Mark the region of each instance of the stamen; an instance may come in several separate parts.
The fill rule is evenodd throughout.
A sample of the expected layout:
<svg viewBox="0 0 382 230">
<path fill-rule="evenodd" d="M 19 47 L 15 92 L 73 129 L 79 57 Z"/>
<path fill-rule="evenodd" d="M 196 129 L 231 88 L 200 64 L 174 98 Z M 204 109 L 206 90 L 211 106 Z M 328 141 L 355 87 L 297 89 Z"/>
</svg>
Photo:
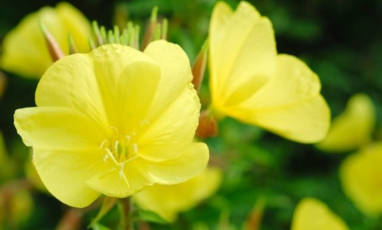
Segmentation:
<svg viewBox="0 0 382 230">
<path fill-rule="evenodd" d="M 103 158 L 103 161 L 106 162 L 108 160 L 109 156 L 107 153 L 106 153 Z"/>
<path fill-rule="evenodd" d="M 105 148 L 106 151 L 116 165 L 117 165 L 121 164 L 117 161 L 112 152 L 109 148 Z"/>
<path fill-rule="evenodd" d="M 135 143 L 132 144 L 133 153 L 137 153 L 138 151 L 138 145 Z"/>
<path fill-rule="evenodd" d="M 103 149 L 106 143 L 107 143 L 107 139 L 103 140 L 99 147 L 101 149 Z"/>
<path fill-rule="evenodd" d="M 114 149 L 117 153 L 118 151 L 118 147 L 119 143 L 117 139 L 114 143 Z"/>
<path fill-rule="evenodd" d="M 124 162 L 120 164 L 120 168 L 119 175 L 124 181 L 129 188 L 130 185 L 127 179 L 124 171 L 125 163 L 126 162 Z"/>
<path fill-rule="evenodd" d="M 121 179 L 125 182 L 127 186 L 130 186 L 128 179 L 126 176 L 125 167 L 128 163 L 138 158 L 139 157 L 138 152 L 138 144 L 134 142 L 137 134 L 134 130 L 128 135 L 120 135 L 118 129 L 111 127 L 111 130 L 113 130 L 113 133 L 110 139 L 106 139 L 102 141 L 99 147 L 104 151 L 103 160 L 104 162 L 108 162 L 110 158 Z"/>
</svg>

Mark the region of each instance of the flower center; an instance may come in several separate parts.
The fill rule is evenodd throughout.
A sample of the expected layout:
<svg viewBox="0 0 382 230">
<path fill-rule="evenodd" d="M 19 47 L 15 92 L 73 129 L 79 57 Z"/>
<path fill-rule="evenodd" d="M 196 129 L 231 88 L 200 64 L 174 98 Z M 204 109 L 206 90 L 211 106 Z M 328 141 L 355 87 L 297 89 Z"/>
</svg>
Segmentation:
<svg viewBox="0 0 382 230">
<path fill-rule="evenodd" d="M 100 149 L 102 149 L 104 153 L 103 157 L 103 161 L 106 162 L 110 161 L 113 162 L 119 171 L 120 177 L 128 184 L 129 184 L 126 177 L 125 172 L 125 166 L 128 162 L 132 161 L 138 157 L 138 146 L 136 143 L 135 132 L 125 135 L 121 135 L 116 131 L 110 138 L 104 139 L 100 145 Z"/>
</svg>

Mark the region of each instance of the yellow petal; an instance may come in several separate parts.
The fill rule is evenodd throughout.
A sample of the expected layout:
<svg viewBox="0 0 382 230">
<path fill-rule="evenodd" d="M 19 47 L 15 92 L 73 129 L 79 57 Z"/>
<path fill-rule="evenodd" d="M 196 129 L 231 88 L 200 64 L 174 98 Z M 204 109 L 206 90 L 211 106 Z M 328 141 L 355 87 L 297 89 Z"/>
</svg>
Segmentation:
<svg viewBox="0 0 382 230">
<path fill-rule="evenodd" d="M 155 162 L 145 161 L 145 171 L 153 182 L 161 184 L 174 184 L 183 182 L 195 176 L 200 173 L 205 169 L 209 159 L 209 151 L 207 145 L 203 143 L 193 143 L 189 146 L 184 148 L 181 153 L 177 158 L 165 161 Z"/>
<path fill-rule="evenodd" d="M 114 110 L 117 112 L 118 122 L 114 125 L 119 128 L 119 132 L 126 133 L 130 130 L 140 130 L 150 122 L 144 119 L 146 116 L 148 110 L 152 104 L 158 85 L 160 78 L 160 69 L 158 65 L 149 62 L 137 61 L 126 66 L 124 71 L 118 80 L 117 84 L 113 86 L 118 89 L 114 99 Z M 106 94 L 102 97 L 105 98 Z"/>
<path fill-rule="evenodd" d="M 375 113 L 373 104 L 371 100 L 367 95 L 361 94 L 356 94 L 349 101 L 345 111 L 333 120 L 330 130 L 326 138 L 322 142 L 317 145 L 320 149 L 328 151 L 349 151 L 360 147 L 370 141 L 375 122 Z"/>
<path fill-rule="evenodd" d="M 77 54 L 65 57 L 57 62 L 50 68 L 46 72 L 40 81 L 36 93 L 36 104 L 39 106 L 60 106 L 72 108 L 81 111 L 106 126 L 111 126 L 118 127 L 123 120 L 130 115 L 132 111 L 126 110 L 126 106 L 132 106 L 135 101 L 135 106 L 129 109 L 138 109 L 135 117 L 143 116 L 147 107 L 151 104 L 154 93 L 157 86 L 159 70 L 153 60 L 142 53 L 130 47 L 118 45 L 104 45 L 94 50 L 88 54 Z M 137 104 L 136 96 L 140 96 L 141 100 Z M 139 95 L 132 94 L 139 92 Z"/>
<path fill-rule="evenodd" d="M 77 54 L 68 56 L 58 61 L 47 70 L 39 82 L 36 92 L 35 98 L 37 106 L 55 106 L 71 108 L 83 112 L 101 123 L 106 123 L 106 115 L 103 107 L 100 93 L 98 89 L 98 83 L 92 68 L 93 64 L 88 55 L 82 54 Z"/>
<path fill-rule="evenodd" d="M 16 28 L 7 34 L 3 42 L 3 54 L 1 58 L 1 65 L 5 70 L 29 77 L 40 77 L 52 62 L 49 54 L 40 28 L 39 27 L 39 21 L 41 17 L 44 21 L 48 21 L 61 27 L 59 20 L 56 16 L 53 9 L 45 7 L 41 9 L 39 12 L 31 14 L 25 17 Z"/>
<path fill-rule="evenodd" d="M 178 213 L 182 211 L 186 211 L 213 194 L 217 189 L 221 182 L 222 172 L 216 168 L 208 168 L 199 175 L 183 183 L 174 185 L 154 185 L 146 188 L 142 191 L 136 194 L 133 198 L 141 208 L 155 212 L 163 218 L 171 222 L 175 220 Z"/>
<path fill-rule="evenodd" d="M 103 161 L 97 159 L 103 159 L 93 150 L 80 151 L 66 150 L 45 150 L 34 148 L 33 157 L 33 162 L 42 181 L 49 192 L 62 202 L 68 205 L 79 208 L 85 207 L 92 203 L 99 195 L 99 193 L 88 187 L 85 182 L 89 178 L 99 170 L 99 165 Z"/>
<path fill-rule="evenodd" d="M 137 104 L 142 103 L 139 108 L 146 110 L 147 103 L 154 103 L 152 97 L 157 87 L 159 75 L 159 68 L 156 62 L 147 55 L 133 48 L 120 45 L 104 45 L 92 51 L 89 55 L 93 62 L 93 68 L 96 80 L 97 78 L 98 89 L 101 96 L 103 105 L 105 109 L 109 125 L 116 127 L 120 127 L 121 121 L 126 118 L 129 114 L 121 114 L 119 109 L 126 101 L 126 96 L 132 97 L 124 107 L 129 106 L 133 103 Z M 134 95 L 129 92 L 125 92 L 123 95 L 123 87 L 130 83 L 140 88 L 131 93 L 136 93 L 140 91 L 140 95 Z M 139 117 L 143 111 L 139 111 L 135 116 Z M 147 94 L 144 98 L 137 99 L 137 96 L 141 96 Z M 142 64 L 134 64 L 139 61 Z M 139 79 L 141 74 L 142 76 L 142 80 Z"/>
<path fill-rule="evenodd" d="M 307 143 L 317 142 L 325 137 L 330 123 L 330 111 L 325 101 L 319 93 L 320 89 L 320 83 L 318 78 L 303 62 L 292 56 L 286 55 L 278 55 L 278 69 L 276 74 L 255 94 L 250 98 L 239 105 L 226 108 L 225 113 L 245 122 L 263 127 L 284 137 L 292 140 Z"/>
<path fill-rule="evenodd" d="M 82 13 L 77 9 L 68 3 L 66 2 L 62 2 L 57 4 L 56 11 L 62 22 L 67 31 L 69 31 L 73 38 L 76 46 L 79 52 L 85 52 L 89 51 L 89 38 L 92 32 L 91 31 L 89 23 Z M 68 49 L 63 51 L 68 52 Z M 66 43 L 67 45 L 67 40 Z"/>
<path fill-rule="evenodd" d="M 192 74 L 190 64 L 187 55 L 180 46 L 163 40 L 159 40 L 150 43 L 145 50 L 144 53 L 154 59 L 161 67 L 161 80 L 160 80 L 156 96 L 153 103 L 153 106 L 150 110 L 150 115 L 147 119 L 151 120 L 160 113 L 181 94 L 186 87 L 188 87 L 192 79 Z"/>
<path fill-rule="evenodd" d="M 198 97 L 194 88 L 190 83 L 188 87 L 185 88 L 178 98 L 163 111 L 158 118 L 148 125 L 147 129 L 139 138 L 138 144 L 143 158 L 154 161 L 161 161 L 176 158 L 193 139 L 199 118 L 200 104 Z"/>
<path fill-rule="evenodd" d="M 17 110 L 15 114 L 15 125 L 18 132 L 26 144 L 33 147 L 33 161 L 37 171 L 43 183 L 50 192 L 57 198 L 64 203 L 76 207 L 85 207 L 95 200 L 99 194 L 86 185 L 85 181 L 95 174 L 98 170 L 103 170 L 103 155 L 100 151 L 99 146 L 105 135 L 98 124 L 82 114 L 72 109 L 56 107 L 36 107 Z"/>
<path fill-rule="evenodd" d="M 349 229 L 346 225 L 344 221 L 330 210 L 325 204 L 318 200 L 311 198 L 306 198 L 300 202 L 297 207 L 295 211 L 291 229 L 294 230 L 347 230 Z"/>
<path fill-rule="evenodd" d="M 26 145 L 41 149 L 42 150 L 76 150 L 92 148 L 97 149 L 100 142 L 102 142 L 104 133 L 101 127 L 97 123 L 80 113 L 72 109 L 56 107 L 34 107 L 16 110 L 14 117 L 16 129 Z"/>
<path fill-rule="evenodd" d="M 382 181 L 382 142 L 378 142 L 366 147 L 356 154 L 354 154 L 347 158 L 342 164 L 340 170 L 340 176 L 343 188 L 345 192 L 353 201 L 360 210 L 369 215 L 377 215 L 382 213 L 382 196 L 381 198 L 382 189 L 381 185 Z"/>
<path fill-rule="evenodd" d="M 250 96 L 260 87 L 266 82 L 269 76 L 275 68 L 276 62 L 276 48 L 273 29 L 270 21 L 266 18 L 261 16 L 249 3 L 241 2 L 234 14 L 225 3 L 218 3 L 212 15 L 210 30 L 210 64 L 211 76 L 210 81 L 213 103 L 216 106 L 227 104 L 237 103 Z M 248 89 L 244 91 L 240 87 L 247 87 Z"/>
<path fill-rule="evenodd" d="M 142 169 L 142 160 L 138 159 L 126 164 L 123 171 L 123 175 L 119 168 L 115 167 L 111 161 L 105 162 L 105 170 L 99 171 L 86 181 L 87 185 L 88 185 L 93 189 L 101 193 L 111 197 L 116 197 L 121 198 L 129 196 L 135 193 L 140 190 L 144 187 L 153 184 L 147 177 L 146 173 Z"/>
<path fill-rule="evenodd" d="M 89 23 L 81 13 L 73 7 L 67 3 L 60 3 L 56 8 L 45 7 L 34 13 L 29 14 L 21 21 L 17 27 L 8 34 L 4 39 L 3 48 L 3 54 L 0 61 L 1 65 L 5 70 L 29 77 L 40 77 L 43 73 L 52 63 L 51 58 L 48 52 L 40 27 L 40 23 L 44 24 L 66 54 L 68 51 L 68 34 L 71 34 L 78 45 L 79 51 L 88 51 L 87 44 L 87 38 L 91 35 Z"/>
</svg>

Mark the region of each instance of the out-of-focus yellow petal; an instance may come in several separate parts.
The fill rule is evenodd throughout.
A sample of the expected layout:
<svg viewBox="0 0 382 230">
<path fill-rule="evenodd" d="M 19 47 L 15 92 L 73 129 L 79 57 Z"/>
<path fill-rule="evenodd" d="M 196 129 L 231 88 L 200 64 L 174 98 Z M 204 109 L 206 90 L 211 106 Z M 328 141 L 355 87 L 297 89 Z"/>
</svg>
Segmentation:
<svg viewBox="0 0 382 230">
<path fill-rule="evenodd" d="M 276 48 L 273 29 L 270 21 L 266 18 L 260 16 L 256 9 L 246 2 L 241 2 L 233 14 L 225 3 L 221 2 L 215 8 L 212 16 L 210 30 L 210 54 L 211 86 L 213 103 L 216 105 L 238 103 L 247 98 L 266 82 L 269 76 L 275 68 L 276 62 Z M 240 90 L 245 86 L 248 90 Z"/>
<path fill-rule="evenodd" d="M 299 142 L 310 143 L 320 141 L 325 137 L 329 124 L 329 109 L 325 102 L 320 94 L 320 83 L 318 77 L 303 62 L 292 56 L 286 55 L 277 55 L 274 33 L 271 22 L 267 18 L 260 15 L 249 3 L 241 2 L 234 12 L 224 3 L 218 3 L 214 9 L 210 25 L 210 86 L 212 97 L 212 109 L 222 117 L 225 115 L 233 117 L 247 123 L 263 127 L 284 137 Z"/>
<path fill-rule="evenodd" d="M 294 230 L 347 230 L 349 229 L 344 221 L 330 210 L 325 204 L 318 200 L 311 198 L 304 198 L 298 205 L 295 211 L 291 229 Z"/>
<path fill-rule="evenodd" d="M 15 110 L 14 121 L 17 131 L 23 139 L 24 143 L 28 146 L 32 146 L 41 150 L 50 150 L 54 149 L 65 150 L 97 149 L 99 144 L 104 138 L 105 134 L 100 126 L 95 122 L 77 111 L 68 108 L 52 107 L 44 107 L 38 108 L 34 107 Z"/>
<path fill-rule="evenodd" d="M 89 36 L 91 35 L 91 31 L 88 20 L 84 16 L 80 11 L 68 3 L 66 2 L 62 2 L 56 5 L 56 11 L 62 22 L 66 30 L 70 33 L 74 40 L 77 48 L 80 52 L 85 52 L 89 51 Z M 66 53 L 70 50 L 64 50 Z"/>
<path fill-rule="evenodd" d="M 158 161 L 172 159 L 180 155 L 184 149 L 194 137 L 195 131 L 196 130 L 199 118 L 200 104 L 197 94 L 192 85 L 190 83 L 189 87 L 186 87 L 178 98 L 171 104 L 168 107 L 152 124 L 147 124 L 148 128 L 139 138 L 138 144 L 142 153 L 142 157 L 149 160 Z M 189 119 L 178 119 L 186 116 Z"/>
<path fill-rule="evenodd" d="M 147 119 L 151 120 L 169 106 L 189 85 L 192 79 L 192 74 L 190 64 L 187 55 L 180 46 L 163 40 L 159 40 L 150 43 L 145 50 L 144 53 L 154 59 L 161 67 L 161 78 L 153 104 L 152 108 L 150 110 L 150 115 Z"/>
<path fill-rule="evenodd" d="M 306 143 L 316 142 L 324 138 L 329 127 L 330 121 L 330 111 L 325 101 L 319 93 L 320 89 L 320 83 L 318 78 L 303 62 L 292 56 L 286 55 L 279 55 L 277 72 L 260 90 L 247 100 L 236 106 L 225 108 L 225 113 L 230 115 L 242 121 L 263 127 L 284 137 L 293 140 Z"/>
<path fill-rule="evenodd" d="M 68 150 L 44 150 L 35 148 L 33 154 L 33 162 L 40 177 L 49 192 L 62 202 L 68 205 L 79 208 L 85 207 L 92 203 L 99 195 L 99 193 L 88 187 L 85 182 L 97 172 L 103 169 L 102 164 L 102 157 L 100 151 L 96 152 L 92 149 L 80 151 Z"/>
<path fill-rule="evenodd" d="M 345 111 L 333 120 L 330 130 L 326 138 L 321 142 L 316 146 L 322 150 L 336 152 L 353 150 L 362 146 L 370 141 L 375 122 L 375 112 L 373 104 L 371 100 L 367 95 L 361 94 L 356 94 L 349 101 Z"/>
<path fill-rule="evenodd" d="M 0 60 L 1 67 L 8 71 L 29 77 L 35 77 L 39 78 L 43 73 L 52 63 L 51 58 L 48 52 L 42 32 L 40 28 L 40 23 L 44 24 L 66 54 L 68 53 L 68 34 L 70 33 L 73 37 L 79 50 L 82 52 L 88 51 L 87 39 L 91 34 L 90 25 L 84 16 L 76 9 L 68 3 L 59 3 L 56 8 L 45 7 L 34 13 L 28 15 L 4 38 L 3 47 L 3 54 Z"/>
<path fill-rule="evenodd" d="M 369 215 L 377 215 L 382 213 L 382 186 L 381 188 L 382 180 L 382 142 L 378 142 L 366 147 L 356 154 L 354 154 L 347 158 L 342 164 L 340 170 L 340 177 L 344 191 L 363 212 Z"/>
<path fill-rule="evenodd" d="M 163 218 L 169 221 L 174 221 L 178 213 L 189 209 L 196 205 L 201 201 L 212 195 L 220 185 L 222 174 L 220 170 L 216 168 L 207 168 L 203 173 L 183 183 L 174 185 L 154 185 L 145 189 L 134 196 L 134 199 L 140 207 L 158 213 Z"/>
<path fill-rule="evenodd" d="M 51 23 L 57 26 L 62 27 L 60 22 L 52 8 L 44 7 L 38 13 L 33 13 L 25 17 L 16 28 L 8 33 L 5 37 L 3 43 L 3 52 L 0 63 L 2 68 L 8 71 L 29 77 L 40 77 L 52 62 L 50 56 L 46 47 L 43 35 L 39 26 L 39 21 L 40 19 Z M 52 28 L 47 25 L 50 30 Z"/>
</svg>

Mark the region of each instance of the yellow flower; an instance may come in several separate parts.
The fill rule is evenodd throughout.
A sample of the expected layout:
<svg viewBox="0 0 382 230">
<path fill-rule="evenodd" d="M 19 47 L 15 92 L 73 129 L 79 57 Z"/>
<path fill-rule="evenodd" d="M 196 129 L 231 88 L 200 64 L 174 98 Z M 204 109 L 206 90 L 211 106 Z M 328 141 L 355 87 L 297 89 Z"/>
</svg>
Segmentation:
<svg viewBox="0 0 382 230">
<path fill-rule="evenodd" d="M 206 166 L 209 156 L 206 144 L 192 142 L 199 118 L 200 102 L 191 83 L 192 76 L 189 61 L 185 53 L 179 46 L 163 41 L 157 41 L 152 43 L 142 52 L 127 46 L 117 45 L 104 45 L 87 54 L 76 54 L 64 57 L 52 65 L 41 78 L 36 93 L 36 103 L 38 107 L 20 109 L 15 112 L 15 125 L 25 144 L 33 148 L 33 162 L 42 181 L 48 190 L 63 203 L 76 207 L 85 207 L 95 200 L 101 193 L 111 197 L 127 197 L 146 186 L 154 184 L 171 184 L 180 183 L 200 173 Z"/>
<path fill-rule="evenodd" d="M 256 9 L 246 2 L 241 2 L 234 13 L 227 4 L 220 2 L 214 8 L 211 21 L 209 34 L 210 54 L 210 86 L 212 97 L 212 110 L 218 114 L 230 116 L 247 123 L 259 126 L 292 140 L 306 143 L 317 142 L 325 137 L 330 123 L 330 111 L 324 99 L 320 94 L 320 81 L 316 74 L 311 71 L 307 65 L 294 56 L 283 54 L 277 54 L 274 33 L 271 23 L 268 18 L 261 16 Z"/>
<path fill-rule="evenodd" d="M 340 176 L 343 188 L 347 196 L 351 198 L 361 211 L 369 215 L 376 215 L 382 213 L 382 171 L 382 142 L 378 142 L 366 147 L 356 154 L 354 154 L 347 158 L 342 164 L 340 170 Z"/>
<path fill-rule="evenodd" d="M 349 229 L 343 220 L 331 211 L 325 204 L 320 201 L 316 199 L 310 198 L 305 198 L 299 203 L 295 211 L 291 229 L 294 230 L 347 230 Z"/>
<path fill-rule="evenodd" d="M 371 100 L 367 95 L 361 94 L 355 94 L 348 102 L 346 110 L 342 114 L 335 118 L 327 136 L 322 142 L 316 146 L 323 150 L 336 152 L 341 151 L 348 151 L 356 149 L 366 144 L 370 141 L 372 132 L 375 124 L 375 112 L 373 104 Z"/>
<path fill-rule="evenodd" d="M 175 220 L 179 212 L 188 210 L 199 203 L 199 202 L 213 194 L 219 186 L 221 181 L 222 173 L 218 168 L 207 168 L 203 173 L 183 183 L 172 185 L 156 185 L 146 188 L 142 191 L 134 195 L 134 199 L 141 208 L 152 211 L 156 213 L 166 220 L 171 222 Z"/>
<path fill-rule="evenodd" d="M 68 37 L 71 33 L 79 52 L 88 52 L 88 39 L 91 34 L 90 24 L 81 12 L 68 3 L 63 2 L 58 4 L 55 8 L 45 7 L 34 13 L 29 14 L 20 22 L 18 26 L 14 29 L 4 38 L 3 49 L 3 54 L 0 60 L 0 65 L 5 70 L 29 77 L 35 77 L 39 78 L 52 63 L 42 32 L 40 28 L 40 23 L 46 26 L 49 31 L 54 37 L 66 55 L 68 52 Z"/>
</svg>

